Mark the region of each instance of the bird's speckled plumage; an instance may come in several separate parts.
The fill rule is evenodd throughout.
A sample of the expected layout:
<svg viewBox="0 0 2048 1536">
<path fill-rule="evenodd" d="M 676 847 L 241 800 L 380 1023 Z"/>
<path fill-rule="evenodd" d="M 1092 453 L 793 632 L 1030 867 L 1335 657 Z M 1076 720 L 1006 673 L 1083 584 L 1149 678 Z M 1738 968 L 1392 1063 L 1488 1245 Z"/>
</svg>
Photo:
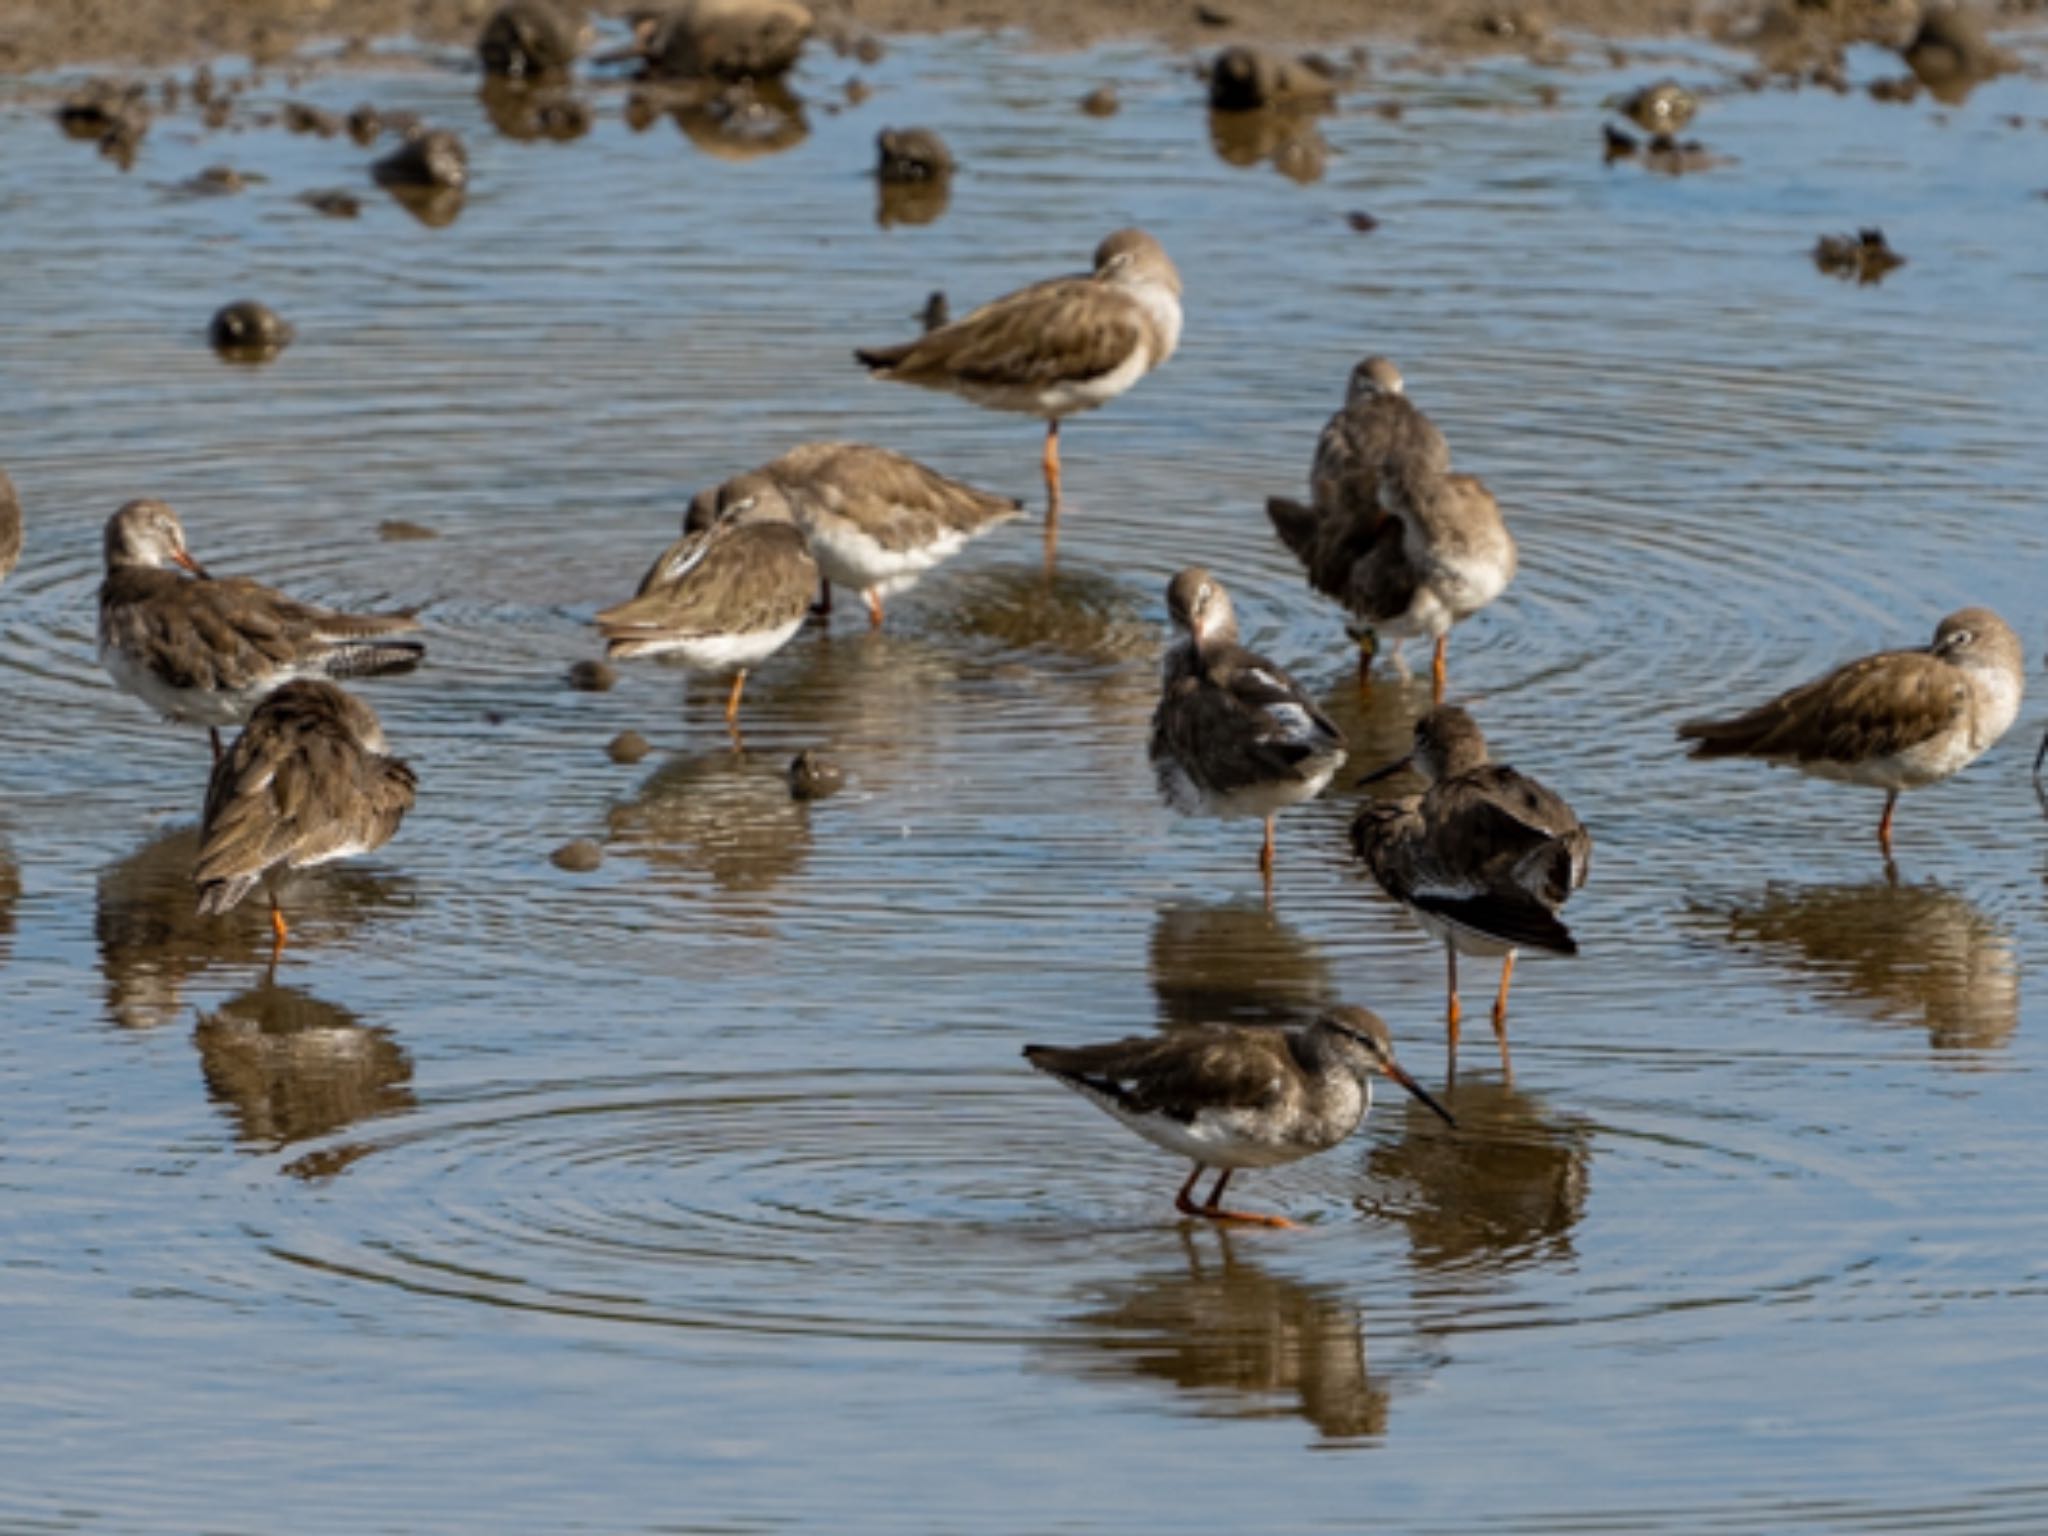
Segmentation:
<svg viewBox="0 0 2048 1536">
<path fill-rule="evenodd" d="M 105 529 L 106 574 L 99 593 L 99 658 L 118 684 L 175 722 L 219 727 L 243 722 L 261 699 L 291 679 L 377 676 L 411 671 L 424 656 L 423 644 L 389 637 L 419 628 L 411 614 L 349 614 L 299 602 L 247 578 L 210 578 L 188 554 L 183 527 L 169 506 L 148 500 L 129 502 L 112 516 Z M 162 568 L 173 561 L 194 573 L 190 576 Z"/>
<path fill-rule="evenodd" d="M 414 802 L 416 779 L 408 764 L 390 755 L 379 722 L 368 706 L 331 683 L 301 680 L 279 687 L 256 708 L 243 732 L 215 766 L 209 783 L 193 877 L 202 914 L 229 912 L 260 881 L 271 875 L 373 850 L 387 843 Z"/>
</svg>

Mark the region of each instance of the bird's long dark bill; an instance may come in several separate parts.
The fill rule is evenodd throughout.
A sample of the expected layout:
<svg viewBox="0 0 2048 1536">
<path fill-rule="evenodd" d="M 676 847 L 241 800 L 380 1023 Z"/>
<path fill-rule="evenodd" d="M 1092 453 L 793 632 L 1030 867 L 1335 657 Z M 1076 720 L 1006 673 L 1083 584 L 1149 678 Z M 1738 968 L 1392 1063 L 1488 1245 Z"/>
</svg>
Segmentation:
<svg viewBox="0 0 2048 1536">
<path fill-rule="evenodd" d="M 1383 1069 L 1387 1075 L 1455 1129 L 1458 1124 L 1451 1114 L 1398 1065 L 1388 1063 Z"/>
<path fill-rule="evenodd" d="M 171 557 L 180 565 L 200 579 L 210 579 L 209 573 L 204 566 L 188 553 L 180 550 Z"/>
<path fill-rule="evenodd" d="M 1409 768 L 1413 760 L 1413 754 L 1408 754 L 1358 779 L 1354 787 L 1375 783 L 1391 777 Z"/>
</svg>

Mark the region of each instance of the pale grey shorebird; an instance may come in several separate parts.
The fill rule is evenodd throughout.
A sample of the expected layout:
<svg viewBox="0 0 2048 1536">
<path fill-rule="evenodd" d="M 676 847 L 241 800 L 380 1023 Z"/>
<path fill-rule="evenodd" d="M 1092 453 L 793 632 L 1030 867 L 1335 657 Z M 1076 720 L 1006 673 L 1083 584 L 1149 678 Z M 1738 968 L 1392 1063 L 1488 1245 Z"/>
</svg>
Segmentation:
<svg viewBox="0 0 2048 1536">
<path fill-rule="evenodd" d="M 1986 751 L 2013 725 L 2023 699 L 2025 659 L 2020 640 L 2003 619 L 1987 608 L 1973 606 L 1942 619 L 1928 647 L 1865 656 L 1734 717 L 1689 720 L 1676 727 L 1696 758 L 1748 757 L 1814 776 L 1883 790 L 1887 794 L 1877 833 L 1884 858 L 1891 860 L 1893 817 L 1899 794 L 1950 778 Z"/>
<path fill-rule="evenodd" d="M 391 637 L 420 628 L 412 614 L 348 614 L 297 601 L 245 577 L 213 578 L 188 551 L 182 523 L 170 507 L 155 500 L 136 500 L 115 511 L 104 529 L 105 577 L 99 590 L 99 660 L 117 684 L 175 723 L 209 726 L 217 759 L 220 752 L 219 727 L 245 722 L 263 698 L 292 680 L 370 677 L 410 672 L 421 663 L 423 644 Z M 164 568 L 181 565 L 189 577 Z"/>
<path fill-rule="evenodd" d="M 1123 393 L 1174 354 L 1182 328 L 1181 277 L 1161 245 L 1143 230 L 1131 228 L 1112 233 L 1096 248 L 1092 272 L 1043 281 L 988 302 L 959 319 L 899 345 L 856 350 L 856 358 L 878 377 L 949 391 L 988 408 L 1037 415 L 1047 422 L 1043 467 L 1048 497 L 1046 540 L 1048 558 L 1056 549 L 1061 490 L 1058 433 L 1062 417 L 1099 407 Z"/>
<path fill-rule="evenodd" d="M 1175 575 L 1167 590 L 1168 615 L 1181 635 L 1169 648 L 1163 663 L 1161 697 L 1153 718 L 1149 754 L 1163 798 L 1180 813 L 1227 819 L 1258 817 L 1265 825 L 1259 867 L 1270 899 L 1274 859 L 1274 822 L 1281 811 L 1320 795 L 1346 757 L 1342 733 L 1283 670 L 1240 644 L 1234 607 L 1221 583 L 1205 570 L 1194 566 Z"/>
<path fill-rule="evenodd" d="M 415 801 L 416 778 L 407 764 L 391 755 L 377 717 L 368 706 L 328 681 L 296 680 L 279 687 L 258 704 L 235 742 L 214 766 L 207 793 L 193 877 L 201 915 L 228 913 L 260 882 L 266 887 L 273 933 L 273 962 L 289 934 L 278 896 L 278 885 L 285 873 L 372 851 L 388 842 Z"/>
<path fill-rule="evenodd" d="M 805 443 L 706 494 L 719 509 L 753 498 L 780 503 L 792 521 L 806 533 L 823 578 L 816 612 L 830 613 L 830 588 L 835 583 L 861 592 L 874 628 L 883 625 L 884 599 L 909 589 L 926 573 L 965 548 L 969 542 L 1021 514 L 1022 502 L 972 487 L 889 450 L 858 442 Z"/>
<path fill-rule="evenodd" d="M 1079 1047 L 1027 1045 L 1022 1052 L 1031 1065 L 1084 1096 L 1150 1143 L 1190 1159 L 1194 1166 L 1176 1196 L 1175 1209 L 1186 1216 L 1283 1228 L 1296 1225 L 1282 1217 L 1227 1209 L 1220 1204 L 1224 1190 L 1236 1170 L 1279 1166 L 1337 1146 L 1363 1122 L 1372 1104 L 1372 1073 L 1390 1077 L 1454 1127 L 1454 1119 L 1397 1063 L 1386 1024 L 1368 1009 L 1338 1004 L 1307 1026 L 1291 1030 L 1215 1024 Z M 1205 1202 L 1194 1203 L 1195 1183 L 1211 1168 L 1219 1174 Z"/>
<path fill-rule="evenodd" d="M 682 538 L 653 562 L 633 598 L 599 612 L 594 618 L 612 658 L 672 655 L 690 669 L 733 677 L 724 714 L 736 741 L 738 709 L 748 673 L 788 643 L 804 623 L 821 575 L 804 533 L 791 520 L 783 498 L 744 495 L 724 501 L 701 494 L 692 503 Z"/>
<path fill-rule="evenodd" d="M 1441 703 L 1447 684 L 1447 647 L 1450 628 L 1494 601 L 1514 578 L 1518 552 L 1493 495 L 1478 477 L 1449 472 L 1449 449 L 1440 431 L 1406 398 L 1403 378 L 1390 360 L 1369 356 L 1353 370 L 1344 407 L 1325 425 L 1311 470 L 1311 505 L 1271 497 L 1266 508 L 1275 531 L 1303 565 L 1313 589 L 1342 603 L 1360 623 L 1352 630 L 1361 645 L 1360 678 L 1365 683 L 1380 634 L 1392 637 L 1394 662 L 1405 671 L 1400 648 L 1409 637 L 1433 641 L 1433 700 Z"/>
<path fill-rule="evenodd" d="M 23 527 L 20 501 L 11 480 L 4 471 L 0 471 L 0 581 L 4 581 L 17 565 L 23 547 Z"/>
<path fill-rule="evenodd" d="M 1458 954 L 1503 958 L 1501 980 L 1492 1015 L 1505 1079 L 1513 1079 L 1507 1034 L 1508 994 L 1517 952 L 1523 948 L 1570 956 L 1578 946 L 1557 913 L 1587 878 L 1593 839 L 1563 798 L 1507 765 L 1490 762 L 1485 738 L 1467 711 L 1453 706 L 1436 708 L 1416 722 L 1413 752 L 1361 780 L 1370 783 L 1413 765 L 1428 783 L 1422 796 L 1364 803 L 1351 826 L 1352 846 L 1382 890 L 1445 946 L 1448 975 L 1448 1080 L 1454 1081 L 1462 1015 L 1456 974 Z"/>
</svg>

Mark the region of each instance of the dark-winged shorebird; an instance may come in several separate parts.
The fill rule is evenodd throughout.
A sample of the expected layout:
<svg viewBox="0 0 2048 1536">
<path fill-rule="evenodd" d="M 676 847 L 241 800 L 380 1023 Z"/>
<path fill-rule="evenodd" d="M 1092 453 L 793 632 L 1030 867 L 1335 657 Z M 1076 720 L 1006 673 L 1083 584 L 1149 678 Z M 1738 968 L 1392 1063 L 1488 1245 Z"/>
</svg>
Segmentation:
<svg viewBox="0 0 2048 1536">
<path fill-rule="evenodd" d="M 0 582 L 13 571 L 20 557 L 23 541 L 23 528 L 21 506 L 13 484 L 4 471 L 0 471 Z"/>
<path fill-rule="evenodd" d="M 1345 743 L 1338 729 L 1284 670 L 1239 644 L 1235 613 L 1224 586 L 1203 568 L 1188 568 L 1174 577 L 1167 590 L 1168 613 L 1180 636 L 1167 650 L 1162 670 L 1162 694 L 1153 718 L 1149 754 L 1163 798 L 1180 813 L 1227 819 L 1258 817 L 1265 825 L 1259 866 L 1270 898 L 1274 856 L 1274 822 L 1280 811 L 1319 795 L 1346 758 Z"/>
<path fill-rule="evenodd" d="M 728 481 L 714 494 L 720 508 L 753 498 L 779 505 L 806 534 L 823 577 L 817 611 L 829 614 L 831 585 L 849 586 L 862 594 L 874 628 L 883 624 L 885 598 L 909 589 L 924 575 L 987 531 L 1021 514 L 1019 500 L 978 490 L 889 450 L 854 442 L 805 443 L 751 472 Z"/>
<path fill-rule="evenodd" d="M 289 931 L 278 899 L 278 883 L 286 873 L 375 850 L 388 842 L 415 801 L 415 777 L 408 765 L 390 754 L 377 717 L 367 705 L 329 682 L 300 680 L 282 686 L 259 703 L 240 735 L 214 767 L 209 784 L 193 876 L 202 915 L 230 912 L 260 882 L 266 887 L 274 939 L 273 961 Z"/>
<path fill-rule="evenodd" d="M 1080 1093 L 1149 1142 L 1191 1160 L 1194 1166 L 1176 1196 L 1175 1208 L 1184 1215 L 1284 1228 L 1296 1225 L 1282 1217 L 1231 1210 L 1220 1205 L 1225 1187 L 1237 1169 L 1281 1166 L 1338 1145 L 1362 1123 L 1372 1103 L 1371 1074 L 1378 1071 L 1401 1085 L 1449 1123 L 1456 1121 L 1396 1063 L 1387 1025 L 1368 1009 L 1339 1004 L 1305 1027 L 1287 1030 L 1215 1024 L 1073 1048 L 1028 1044 L 1022 1053 L 1032 1066 Z M 1209 1168 L 1220 1172 L 1204 1204 L 1194 1203 L 1195 1184 Z"/>
<path fill-rule="evenodd" d="M 1943 781 L 1972 762 L 2005 734 L 2016 718 L 2024 693 L 2024 654 L 2016 634 L 1997 614 L 1986 608 L 1967 608 L 1943 618 L 1926 648 L 1879 653 L 1856 660 L 1734 717 L 1687 720 L 1676 729 L 1680 739 L 1693 743 L 1692 757 L 1750 757 L 1821 778 L 1881 789 L 1887 794 L 1877 834 L 1885 859 L 1891 859 L 1893 814 L 1899 794 Z"/>
<path fill-rule="evenodd" d="M 1096 249 L 1092 273 L 1050 279 L 992 300 L 959 319 L 899 345 L 858 350 L 855 357 L 879 377 L 949 391 L 985 407 L 1034 415 L 1048 422 L 1042 463 L 1048 496 L 1047 555 L 1055 551 L 1060 503 L 1059 422 L 1065 416 L 1099 407 L 1123 393 L 1174 353 L 1182 327 L 1181 278 L 1156 239 L 1134 227 L 1110 234 Z"/>
<path fill-rule="evenodd" d="M 1407 400 L 1400 372 L 1386 358 L 1368 357 L 1353 370 L 1346 405 L 1325 426 L 1311 470 L 1311 505 L 1271 497 L 1267 516 L 1282 540 L 1301 562 L 1315 590 L 1342 603 L 1357 621 L 1352 631 L 1361 644 L 1361 682 L 1366 681 L 1380 634 L 1391 637 L 1397 666 L 1406 638 L 1432 640 L 1433 698 L 1440 704 L 1447 684 L 1447 638 L 1452 626 L 1494 601 L 1514 578 L 1517 550 L 1490 490 L 1475 476 L 1450 473 L 1448 444 L 1432 423 Z"/>
<path fill-rule="evenodd" d="M 99 592 L 99 660 L 117 684 L 175 723 L 208 726 L 219 757 L 219 727 L 245 722 L 262 699 L 294 679 L 343 679 L 408 673 L 419 665 L 425 649 L 419 642 L 391 638 L 420 627 L 411 614 L 352 615 L 297 601 L 245 577 L 213 578 L 188 552 L 183 526 L 169 505 L 140 499 L 124 505 L 109 519 L 104 532 L 105 576 Z M 181 565 L 189 576 L 165 568 Z"/>
<path fill-rule="evenodd" d="M 699 493 L 686 519 L 683 537 L 660 556 L 642 579 L 635 597 L 594 616 L 612 658 L 675 655 L 687 668 L 733 677 L 724 715 L 736 739 L 738 710 L 748 672 L 788 643 L 806 619 L 821 575 L 804 533 L 789 520 L 789 507 L 781 497 L 742 496 L 722 500 L 713 493 Z"/>
<path fill-rule="evenodd" d="M 1469 714 L 1456 706 L 1436 708 L 1416 723 L 1412 753 L 1366 777 L 1369 783 L 1413 765 L 1428 783 L 1421 796 L 1364 803 L 1350 828 L 1353 847 L 1381 888 L 1445 945 L 1448 972 L 1448 1079 L 1454 1081 L 1461 1020 L 1457 975 L 1458 954 L 1504 958 L 1492 1016 L 1505 1078 L 1513 1076 L 1507 1036 L 1508 995 L 1516 954 L 1525 948 L 1563 955 L 1577 954 L 1576 942 L 1557 914 L 1572 893 L 1586 882 L 1593 839 L 1563 798 L 1511 767 L 1490 761 L 1484 736 Z"/>
</svg>

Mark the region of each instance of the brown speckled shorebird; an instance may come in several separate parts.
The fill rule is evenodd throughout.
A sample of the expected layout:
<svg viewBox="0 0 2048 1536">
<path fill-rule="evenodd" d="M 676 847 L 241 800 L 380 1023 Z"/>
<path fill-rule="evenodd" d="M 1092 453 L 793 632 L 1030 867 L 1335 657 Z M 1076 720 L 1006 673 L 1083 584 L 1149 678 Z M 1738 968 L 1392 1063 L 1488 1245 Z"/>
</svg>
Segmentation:
<svg viewBox="0 0 2048 1536">
<path fill-rule="evenodd" d="M 1298 1030 L 1211 1025 L 1081 1047 L 1025 1046 L 1023 1054 L 1032 1066 L 1080 1093 L 1147 1141 L 1192 1160 L 1193 1168 L 1176 1196 L 1175 1209 L 1187 1216 L 1281 1228 L 1296 1225 L 1282 1217 L 1227 1209 L 1220 1205 L 1224 1189 L 1237 1169 L 1280 1166 L 1339 1145 L 1363 1122 L 1371 1106 L 1373 1072 L 1390 1077 L 1453 1126 L 1453 1117 L 1397 1064 L 1385 1022 L 1365 1008 L 1338 1005 Z M 1194 1203 L 1195 1184 L 1209 1168 L 1220 1173 L 1205 1202 Z"/>
<path fill-rule="evenodd" d="M 1259 866 L 1270 902 L 1274 862 L 1274 823 L 1280 811 L 1319 795 L 1346 758 L 1342 733 L 1283 670 L 1239 644 L 1235 612 L 1223 585 L 1202 568 L 1189 568 L 1174 577 L 1167 592 L 1168 613 L 1181 636 L 1169 649 L 1163 665 L 1161 698 L 1154 715 L 1149 752 L 1163 798 L 1180 813 L 1228 819 L 1258 817 L 1265 830 Z"/>
<path fill-rule="evenodd" d="M 219 727 L 245 722 L 262 699 L 291 680 L 370 677 L 409 672 L 421 663 L 424 645 L 390 637 L 419 628 L 412 614 L 352 615 L 293 600 L 248 578 L 214 578 L 189 554 L 182 525 L 170 506 L 140 499 L 124 505 L 110 519 L 103 534 L 106 572 L 99 594 L 99 659 L 119 687 L 141 699 L 169 721 L 210 727 L 216 759 L 220 754 Z M 190 577 L 165 569 L 169 563 L 183 567 Z"/>
<path fill-rule="evenodd" d="M 973 488 L 890 450 L 857 442 L 804 443 L 757 469 L 727 482 L 714 494 L 717 506 L 731 506 L 752 497 L 779 505 L 806 534 L 823 576 L 816 612 L 830 613 L 830 586 L 841 584 L 862 593 L 873 628 L 883 625 L 885 598 L 909 589 L 930 570 L 963 550 L 970 541 L 1021 514 L 1020 501 Z"/>
<path fill-rule="evenodd" d="M 1503 957 L 1501 980 L 1492 1015 L 1505 1079 L 1513 1080 L 1507 1033 L 1508 994 L 1517 951 L 1525 948 L 1563 955 L 1577 954 L 1576 941 L 1556 914 L 1587 878 L 1593 839 L 1561 797 L 1507 765 L 1490 762 L 1485 739 L 1469 713 L 1443 706 L 1417 721 L 1412 753 L 1366 777 L 1368 783 L 1414 765 L 1429 783 L 1421 797 L 1366 802 L 1350 828 L 1353 847 L 1381 888 L 1445 946 L 1448 970 L 1448 1080 L 1454 1081 L 1461 1017 L 1457 977 L 1458 954 Z"/>
<path fill-rule="evenodd" d="M 278 884 L 285 873 L 376 850 L 390 840 L 415 801 L 415 776 L 406 763 L 390 755 L 378 718 L 368 706 L 329 682 L 298 680 L 276 689 L 255 708 L 241 734 L 214 767 L 209 784 L 193 876 L 202 915 L 230 912 L 259 882 L 266 886 L 273 932 L 273 964 L 289 932 L 278 898 Z"/>
<path fill-rule="evenodd" d="M 742 496 L 722 500 L 714 493 L 699 493 L 686 519 L 684 536 L 660 556 L 644 576 L 635 597 L 597 613 L 595 619 L 613 659 L 672 654 L 690 669 L 733 676 L 724 716 L 736 743 L 739 705 L 748 673 L 789 642 L 804 622 L 821 577 L 804 533 L 790 521 L 787 504 L 779 497 Z"/>
<path fill-rule="evenodd" d="M 1391 361 L 1375 355 L 1353 368 L 1345 406 L 1329 420 L 1320 438 L 1311 471 L 1311 504 L 1270 497 L 1266 511 L 1279 537 L 1303 564 L 1313 589 L 1342 603 L 1359 622 L 1352 631 L 1360 644 L 1360 681 L 1366 682 L 1381 633 L 1392 637 L 1397 667 L 1405 638 L 1431 639 L 1433 702 L 1441 703 L 1447 684 L 1447 645 L 1450 628 L 1496 599 L 1516 574 L 1517 550 L 1492 494 L 1477 477 L 1449 472 L 1449 448 L 1440 431 L 1406 398 L 1404 380 Z"/>
<path fill-rule="evenodd" d="M 2013 630 L 1989 608 L 1967 608 L 1943 618 L 1926 648 L 1878 653 L 1852 662 L 1732 718 L 1687 720 L 1676 729 L 1680 739 L 1693 743 L 1692 757 L 1749 757 L 1821 778 L 1882 789 L 1887 795 L 1877 834 L 1884 857 L 1891 860 L 1893 812 L 1900 794 L 1945 780 L 1975 760 L 2011 728 L 2023 700 L 2025 657 Z"/>
<path fill-rule="evenodd" d="M 879 377 L 949 391 L 988 408 L 1036 415 L 1047 421 L 1043 466 L 1048 498 L 1046 545 L 1049 559 L 1056 549 L 1060 505 L 1059 422 L 1065 416 L 1095 408 L 1122 394 L 1174 353 L 1182 329 L 1181 278 L 1161 245 L 1141 229 L 1124 229 L 1107 236 L 1095 251 L 1093 273 L 1050 279 L 992 300 L 958 320 L 900 345 L 857 350 L 856 358 Z"/>
</svg>

